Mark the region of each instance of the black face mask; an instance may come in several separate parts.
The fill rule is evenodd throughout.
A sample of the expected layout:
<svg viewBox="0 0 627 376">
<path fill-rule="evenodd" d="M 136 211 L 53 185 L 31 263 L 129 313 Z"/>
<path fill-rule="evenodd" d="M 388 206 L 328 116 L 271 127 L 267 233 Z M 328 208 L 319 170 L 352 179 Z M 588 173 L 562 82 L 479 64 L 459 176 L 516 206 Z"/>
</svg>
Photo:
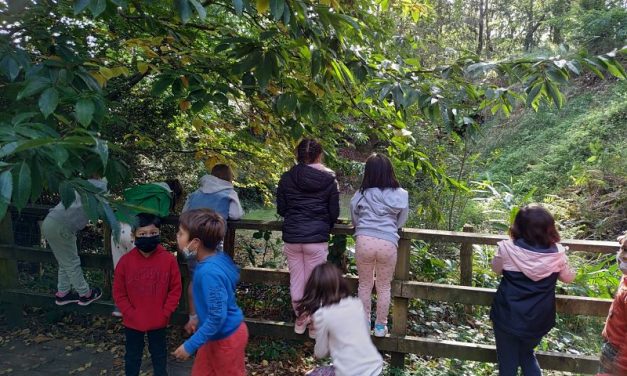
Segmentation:
<svg viewBox="0 0 627 376">
<path fill-rule="evenodd" d="M 144 237 L 139 237 L 135 238 L 134 245 L 141 251 L 147 253 L 151 253 L 156 249 L 160 242 L 160 235 L 154 235 L 156 236 Z"/>
</svg>

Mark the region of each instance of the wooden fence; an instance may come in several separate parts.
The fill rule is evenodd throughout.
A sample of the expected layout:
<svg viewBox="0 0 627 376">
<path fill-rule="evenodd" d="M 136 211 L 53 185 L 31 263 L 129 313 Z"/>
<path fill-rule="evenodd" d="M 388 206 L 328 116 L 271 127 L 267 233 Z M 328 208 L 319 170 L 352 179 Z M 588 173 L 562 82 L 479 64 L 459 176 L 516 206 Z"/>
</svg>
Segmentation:
<svg viewBox="0 0 627 376">
<path fill-rule="evenodd" d="M 407 228 L 401 230 L 395 278 L 392 284 L 392 326 L 390 335 L 384 338 L 372 338 L 379 350 L 391 353 L 391 362 L 394 367 L 403 368 L 406 354 L 414 354 L 486 362 L 496 362 L 496 354 L 494 345 L 478 344 L 412 336 L 407 335 L 409 299 L 418 299 L 483 306 L 491 305 L 495 289 L 472 287 L 473 245 L 494 245 L 507 236 L 472 233 L 472 227 L 465 227 L 463 232 L 456 232 Z M 53 295 L 29 292 L 17 288 L 17 260 L 42 263 L 56 263 L 51 252 L 42 248 L 18 246 L 14 244 L 11 216 L 7 216 L 0 224 L 0 300 L 3 304 L 9 322 L 19 325 L 22 315 L 21 310 L 24 305 L 55 307 Z M 414 240 L 455 243 L 460 244 L 460 285 L 449 285 L 410 281 L 410 250 Z M 593 374 L 598 370 L 598 357 L 554 352 L 537 352 L 541 368 L 564 371 Z M 565 314 L 606 317 L 612 300 L 573 296 L 557 295 L 557 312 Z M 266 336 L 282 339 L 307 340 L 306 336 L 294 334 L 292 323 L 253 319 L 246 319 L 251 334 Z M 241 283 L 289 285 L 288 271 L 248 267 L 241 270 Z M 233 257 L 235 250 L 235 239 L 237 231 L 245 230 L 268 231 L 280 231 L 282 223 L 274 221 L 245 221 L 230 222 L 225 242 L 225 250 Z M 105 231 L 104 254 L 81 254 L 82 266 L 105 270 L 105 288 L 110 288 L 112 265 L 108 232 Z M 615 253 L 619 243 L 610 241 L 565 240 L 561 242 L 573 251 L 600 253 Z M 335 238 L 333 252 L 340 253 L 345 252 L 346 238 L 354 233 L 350 225 L 336 225 L 332 232 Z M 93 313 L 111 314 L 112 303 L 96 302 L 85 309 Z M 41 207 L 29 207 L 22 214 L 43 218 L 47 211 Z M 182 312 L 178 312 L 173 321 L 183 323 L 187 316 Z M 177 217 L 167 217 L 165 224 L 177 225 Z M 356 287 L 357 277 L 346 277 L 352 287 Z M 73 310 L 70 306 L 56 307 L 63 310 Z M 188 273 L 182 272 L 184 280 Z"/>
</svg>

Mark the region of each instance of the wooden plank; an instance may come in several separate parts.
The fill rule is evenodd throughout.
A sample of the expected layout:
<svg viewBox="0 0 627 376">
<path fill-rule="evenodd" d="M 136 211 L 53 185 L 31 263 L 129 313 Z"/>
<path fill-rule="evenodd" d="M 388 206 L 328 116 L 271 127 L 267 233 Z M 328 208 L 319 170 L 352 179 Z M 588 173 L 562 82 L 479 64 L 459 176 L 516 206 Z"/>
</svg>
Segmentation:
<svg viewBox="0 0 627 376">
<path fill-rule="evenodd" d="M 27 247 L 3 244 L 0 244 L 0 258 L 9 258 L 17 260 L 33 262 L 49 263 L 58 264 L 51 251 L 40 248 Z M 99 254 L 85 254 L 81 253 L 79 255 L 81 259 L 81 265 L 84 267 L 98 268 L 107 270 L 111 270 L 113 268 L 111 256 Z"/>
<path fill-rule="evenodd" d="M 407 336 L 398 339 L 399 345 L 399 351 L 421 355 L 430 356 L 495 363 L 497 360 L 495 346 L 491 345 L 477 344 L 451 341 L 433 338 L 427 338 Z M 538 360 L 542 369 L 547 369 L 570 372 L 593 374 L 598 371 L 599 364 L 598 357 L 592 356 L 577 355 L 554 352 L 544 352 L 538 351 L 537 356 Z"/>
<path fill-rule="evenodd" d="M 392 296 L 410 299 L 417 299 L 474 305 L 491 306 L 496 289 L 460 286 L 411 281 L 404 282 L 395 280 L 392 284 Z M 612 300 L 564 295 L 556 295 L 557 312 L 565 314 L 574 314 L 603 317 L 607 316 Z M 242 268 L 240 278 L 241 282 L 250 283 L 289 285 L 289 271 L 261 268 Z M 356 291 L 358 277 L 348 276 L 345 278 L 352 290 Z"/>
<path fill-rule="evenodd" d="M 460 285 L 467 286 L 472 286 L 473 270 L 473 257 L 472 242 L 463 242 L 460 248 Z M 470 225 L 463 225 L 463 232 L 471 233 L 475 229 Z"/>
<path fill-rule="evenodd" d="M 508 235 L 501 235 L 470 233 L 438 230 L 405 228 L 401 230 L 401 236 L 408 239 L 437 241 L 459 243 L 468 242 L 473 244 L 496 245 L 499 241 L 508 239 Z M 598 253 L 615 253 L 618 249 L 618 242 L 614 241 L 599 241 L 572 239 L 564 239 L 560 243 L 568 247 L 572 251 L 580 251 Z"/>
<path fill-rule="evenodd" d="M 473 244 L 494 245 L 499 241 L 508 239 L 508 235 L 502 235 L 471 233 L 438 230 L 404 228 L 400 232 L 401 237 L 412 240 L 425 240 L 457 243 L 468 242 Z M 571 239 L 564 239 L 561 243 L 569 247 L 571 251 L 579 251 L 599 253 L 613 253 L 617 251 L 619 244 L 615 241 L 603 241 Z M 229 226 L 233 226 L 234 229 L 249 230 L 260 230 L 281 231 L 282 221 L 238 220 L 240 221 L 229 221 Z M 37 216 L 44 218 L 51 206 L 34 205 L 30 205 L 22 210 L 22 213 Z M 331 232 L 332 234 L 349 235 L 354 235 L 354 227 L 348 223 L 343 224 L 336 224 Z M 178 215 L 171 215 L 163 219 L 163 224 L 178 225 Z"/>
<path fill-rule="evenodd" d="M 408 298 L 415 298 L 434 301 L 445 301 L 451 303 L 491 306 L 496 289 L 437 284 L 411 281 L 402 283 L 402 295 Z M 569 314 L 574 314 L 603 317 L 607 316 L 612 300 L 564 295 L 556 295 L 556 305 L 558 313 Z"/>
<path fill-rule="evenodd" d="M 0 290 L 0 301 L 6 304 L 14 305 L 16 307 L 30 306 L 37 307 L 44 307 L 48 310 L 53 310 L 71 313 L 85 313 L 103 315 L 107 316 L 111 314 L 114 305 L 112 301 L 104 300 L 99 300 L 94 302 L 87 306 L 79 306 L 74 304 L 70 304 L 58 307 L 55 303 L 55 299 L 53 294 L 39 293 L 16 289 Z M 188 316 L 179 303 L 179 309 L 175 313 L 171 319 L 171 324 L 183 325 L 187 322 Z"/>
</svg>

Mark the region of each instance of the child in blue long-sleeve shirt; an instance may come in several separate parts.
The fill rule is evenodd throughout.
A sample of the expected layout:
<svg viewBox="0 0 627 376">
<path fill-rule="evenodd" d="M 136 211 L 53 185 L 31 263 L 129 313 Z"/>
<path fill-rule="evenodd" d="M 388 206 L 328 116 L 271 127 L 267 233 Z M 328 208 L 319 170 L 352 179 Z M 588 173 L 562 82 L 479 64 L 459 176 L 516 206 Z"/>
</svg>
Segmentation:
<svg viewBox="0 0 627 376">
<path fill-rule="evenodd" d="M 196 352 L 196 356 L 192 370 L 192 376 L 227 375 L 237 376 L 246 374 L 245 365 L 245 350 L 248 340 L 248 331 L 243 319 L 243 314 L 236 301 L 235 290 L 239 277 L 239 270 L 230 257 L 223 252 L 216 250 L 225 235 L 225 220 L 211 209 L 199 209 L 183 213 L 179 219 L 179 230 L 177 234 L 178 247 L 186 254 L 195 253 L 198 262 L 193 279 L 193 299 L 199 322 L 197 331 L 173 353 L 179 359 L 186 359 Z"/>
</svg>

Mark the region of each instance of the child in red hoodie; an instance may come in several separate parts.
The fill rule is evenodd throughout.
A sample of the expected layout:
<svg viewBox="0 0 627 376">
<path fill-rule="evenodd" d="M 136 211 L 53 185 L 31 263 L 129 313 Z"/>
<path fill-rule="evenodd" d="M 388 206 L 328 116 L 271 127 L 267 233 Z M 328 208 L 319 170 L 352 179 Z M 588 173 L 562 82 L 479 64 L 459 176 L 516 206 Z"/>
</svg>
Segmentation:
<svg viewBox="0 0 627 376">
<path fill-rule="evenodd" d="M 627 336 L 627 237 L 627 233 L 618 239 L 621 247 L 617 255 L 617 260 L 619 267 L 623 274 L 614 300 L 611 306 L 602 335 L 604 340 L 601 356 L 601 375 L 627 375 L 627 344 L 625 340 Z"/>
<path fill-rule="evenodd" d="M 121 258 L 115 270 L 113 292 L 115 303 L 123 315 L 123 323 L 125 327 L 126 346 L 125 361 L 125 375 L 130 376 L 139 375 L 144 345 L 144 335 L 148 335 L 148 344 L 155 376 L 166 376 L 167 354 L 166 330 L 170 317 L 178 305 L 182 290 L 180 273 L 175 257 L 160 245 L 160 218 L 151 214 L 138 214 L 138 224 L 133 233 L 135 248 Z"/>
</svg>

